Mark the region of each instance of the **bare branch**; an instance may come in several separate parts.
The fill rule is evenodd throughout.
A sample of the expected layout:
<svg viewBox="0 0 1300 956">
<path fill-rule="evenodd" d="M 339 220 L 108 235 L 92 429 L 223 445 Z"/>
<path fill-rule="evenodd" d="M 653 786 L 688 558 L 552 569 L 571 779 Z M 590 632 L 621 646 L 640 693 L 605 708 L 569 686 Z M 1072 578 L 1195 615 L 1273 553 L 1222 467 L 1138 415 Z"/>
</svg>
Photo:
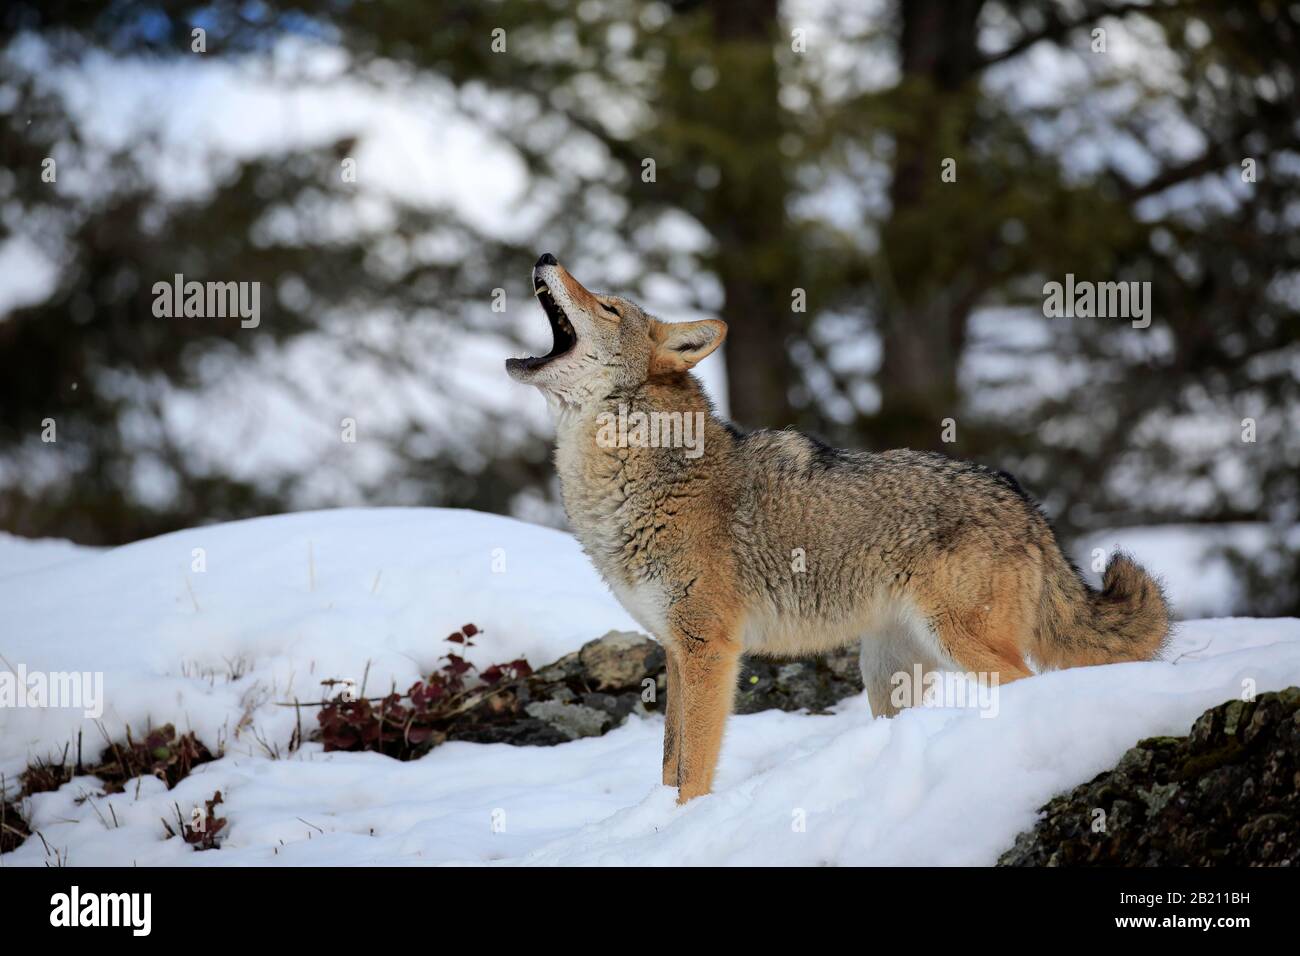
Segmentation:
<svg viewBox="0 0 1300 956">
<path fill-rule="evenodd" d="M 975 65 L 976 71 L 1014 58 L 1038 43 L 1044 41 L 1059 41 L 1075 30 L 1092 25 L 1104 17 L 1122 18 L 1134 13 L 1151 16 L 1189 7 L 1193 4 L 1174 2 L 1170 3 L 1148 2 L 1123 2 L 1110 4 L 1097 4 L 1087 7 L 1084 13 L 1076 17 L 1063 17 L 1057 7 L 1045 14 L 1047 22 L 1041 29 L 1021 37 L 1004 50 L 982 56 Z"/>
</svg>

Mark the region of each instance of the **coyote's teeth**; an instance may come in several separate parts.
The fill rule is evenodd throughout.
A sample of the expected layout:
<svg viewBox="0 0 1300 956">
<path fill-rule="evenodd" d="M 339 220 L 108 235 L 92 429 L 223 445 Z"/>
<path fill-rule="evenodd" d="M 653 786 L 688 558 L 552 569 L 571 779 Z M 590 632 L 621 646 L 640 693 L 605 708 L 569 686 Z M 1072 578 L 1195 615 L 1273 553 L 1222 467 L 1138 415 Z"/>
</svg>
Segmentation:
<svg viewBox="0 0 1300 956">
<path fill-rule="evenodd" d="M 539 296 L 543 292 L 549 293 L 549 289 L 544 283 L 534 288 L 534 296 Z"/>
</svg>

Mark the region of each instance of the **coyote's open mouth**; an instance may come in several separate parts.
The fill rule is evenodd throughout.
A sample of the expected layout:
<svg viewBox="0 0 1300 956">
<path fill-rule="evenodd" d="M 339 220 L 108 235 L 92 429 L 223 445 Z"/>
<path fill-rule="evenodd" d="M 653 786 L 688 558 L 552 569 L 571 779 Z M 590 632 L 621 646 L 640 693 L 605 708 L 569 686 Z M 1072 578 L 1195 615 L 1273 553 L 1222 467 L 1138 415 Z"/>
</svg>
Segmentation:
<svg viewBox="0 0 1300 956">
<path fill-rule="evenodd" d="M 553 346 L 548 353 L 542 356 L 533 356 L 509 360 L 509 365 L 517 369 L 534 370 L 570 352 L 577 343 L 577 336 L 563 309 L 556 301 L 545 280 L 534 274 L 534 291 L 545 313 L 550 325 L 553 337 Z"/>
</svg>

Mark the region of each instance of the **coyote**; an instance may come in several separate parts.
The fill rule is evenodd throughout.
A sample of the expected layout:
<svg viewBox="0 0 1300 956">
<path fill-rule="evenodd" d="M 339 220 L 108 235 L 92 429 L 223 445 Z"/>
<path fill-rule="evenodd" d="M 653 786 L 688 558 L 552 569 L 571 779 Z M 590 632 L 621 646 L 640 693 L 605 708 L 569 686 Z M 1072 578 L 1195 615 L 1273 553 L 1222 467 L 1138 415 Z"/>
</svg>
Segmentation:
<svg viewBox="0 0 1300 956">
<path fill-rule="evenodd" d="M 838 450 L 793 430 L 743 432 L 718 417 L 690 369 L 721 344 L 728 328 L 718 319 L 665 324 L 624 298 L 591 293 L 548 253 L 533 268 L 533 287 L 552 329 L 553 346 L 547 355 L 507 360 L 510 377 L 541 389 L 557 425 L 556 464 L 568 519 L 586 553 L 628 612 L 666 647 L 667 667 L 663 783 L 677 787 L 680 803 L 710 791 L 742 653 L 783 657 L 817 654 L 860 641 L 862 677 L 873 715 L 892 717 L 891 676 L 899 672 L 974 671 L 1004 683 L 1031 675 L 1027 659 L 1043 669 L 1151 659 L 1160 653 L 1169 632 L 1169 610 L 1157 582 L 1124 554 L 1111 556 L 1100 592 L 1091 588 L 1062 553 L 1052 529 L 1034 501 L 1005 473 L 928 452 L 897 450 L 874 454 Z M 610 421 L 637 413 L 700 418 L 697 454 L 660 442 L 611 440 Z"/>
</svg>

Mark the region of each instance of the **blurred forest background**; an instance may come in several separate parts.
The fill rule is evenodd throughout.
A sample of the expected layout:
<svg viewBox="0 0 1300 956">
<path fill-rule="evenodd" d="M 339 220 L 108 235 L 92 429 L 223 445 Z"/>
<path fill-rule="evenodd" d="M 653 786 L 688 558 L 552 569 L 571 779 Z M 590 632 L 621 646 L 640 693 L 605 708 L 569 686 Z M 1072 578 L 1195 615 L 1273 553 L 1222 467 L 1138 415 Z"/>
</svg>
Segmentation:
<svg viewBox="0 0 1300 956">
<path fill-rule="evenodd" d="M 797 425 L 841 446 L 934 448 L 1012 471 L 1040 499 L 1067 542 L 1130 526 L 1179 528 L 1209 559 L 1232 562 L 1243 612 L 1300 613 L 1295 527 L 1300 517 L 1300 3 L 1227 0 L 901 0 L 885 1 L 390 0 L 265 3 L 8 0 L 0 12 L 0 530 L 108 545 L 214 520 L 342 504 L 462 506 L 561 524 L 541 400 L 505 379 L 500 361 L 548 341 L 527 277 L 538 253 L 551 250 L 590 287 L 627 294 L 667 320 L 718 314 L 732 331 L 709 386 L 742 427 Z M 180 273 L 188 280 L 260 281 L 262 321 L 155 318 L 152 285 Z M 1152 323 L 1043 316 L 1043 284 L 1082 279 L 1151 282 Z M 357 442 L 340 441 L 342 419 L 356 420 Z"/>
</svg>

